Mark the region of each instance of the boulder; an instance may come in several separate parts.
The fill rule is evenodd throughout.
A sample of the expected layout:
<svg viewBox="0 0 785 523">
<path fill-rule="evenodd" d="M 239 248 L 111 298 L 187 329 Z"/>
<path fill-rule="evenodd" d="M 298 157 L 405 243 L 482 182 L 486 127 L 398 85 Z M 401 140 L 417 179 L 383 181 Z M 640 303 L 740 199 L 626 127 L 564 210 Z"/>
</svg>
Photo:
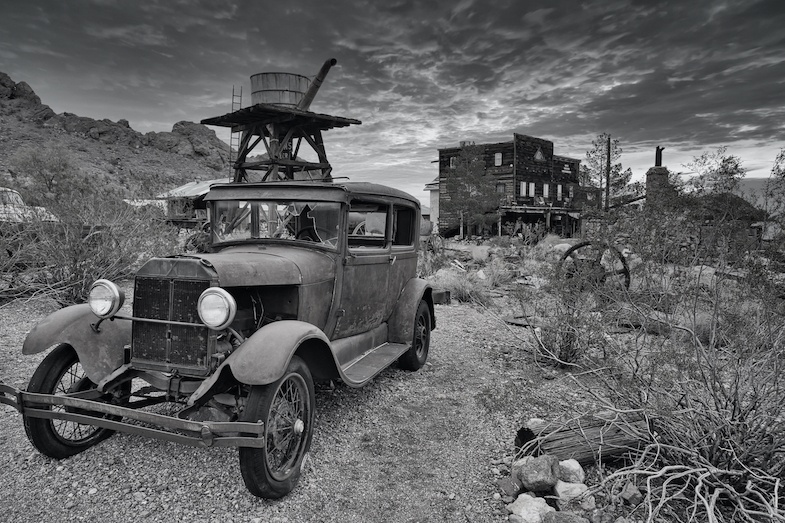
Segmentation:
<svg viewBox="0 0 785 523">
<path fill-rule="evenodd" d="M 502 496 L 507 497 L 514 497 L 521 493 L 522 487 L 521 481 L 516 478 L 512 477 L 506 477 L 497 481 L 497 486 Z"/>
<path fill-rule="evenodd" d="M 566 507 L 569 503 L 582 497 L 587 493 L 588 487 L 582 483 L 569 483 L 561 481 L 558 481 L 554 488 L 554 493 L 557 499 L 557 503 L 560 509 Z"/>
<path fill-rule="evenodd" d="M 7 74 L 0 72 L 0 99 L 10 99 L 15 86 L 15 83 Z"/>
<path fill-rule="evenodd" d="M 568 459 L 559 462 L 559 471 L 557 476 L 559 480 L 569 483 L 584 483 L 585 479 L 585 471 L 578 461 L 574 459 Z"/>
<path fill-rule="evenodd" d="M 21 99 L 27 100 L 35 104 L 40 104 L 41 102 L 40 97 L 38 97 L 31 87 L 25 82 L 23 81 L 16 84 L 12 91 L 10 98 Z"/>
<path fill-rule="evenodd" d="M 512 514 L 520 518 L 523 523 L 542 523 L 544 516 L 550 512 L 555 512 L 554 508 L 548 505 L 545 499 L 531 496 L 530 494 L 524 493 L 519 495 L 514 502 L 506 506 L 507 510 Z"/>
<path fill-rule="evenodd" d="M 512 476 L 518 478 L 526 490 L 534 492 L 550 492 L 557 482 L 557 478 L 559 462 L 555 456 L 549 455 L 544 455 L 537 457 L 527 456 L 513 463 L 512 470 Z"/>
</svg>

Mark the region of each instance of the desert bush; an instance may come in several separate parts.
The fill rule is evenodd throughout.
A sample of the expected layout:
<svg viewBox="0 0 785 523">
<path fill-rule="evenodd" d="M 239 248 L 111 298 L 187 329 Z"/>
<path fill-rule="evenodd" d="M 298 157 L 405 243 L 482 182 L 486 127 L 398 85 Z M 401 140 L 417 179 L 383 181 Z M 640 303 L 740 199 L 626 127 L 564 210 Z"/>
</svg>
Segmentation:
<svg viewBox="0 0 785 523">
<path fill-rule="evenodd" d="M 35 218 L 19 225 L 17 235 L 12 237 L 2 236 L 7 257 L 1 260 L 0 299 L 4 300 L 33 295 L 48 295 L 63 305 L 83 301 L 93 281 L 99 278 L 116 279 L 130 276 L 142 260 L 150 256 L 171 252 L 176 247 L 176 231 L 166 224 L 163 212 L 156 208 L 135 208 L 123 202 L 123 195 L 96 180 L 89 180 L 73 167 L 65 150 L 22 151 L 15 159 L 15 171 L 19 189 L 26 201 L 45 207 L 59 219 L 55 222 Z"/>
<path fill-rule="evenodd" d="M 497 257 L 493 257 L 482 267 L 482 271 L 485 276 L 485 282 L 489 288 L 496 288 L 501 287 L 513 281 L 517 274 L 517 267 L 510 263 L 506 262 L 503 258 Z"/>
<path fill-rule="evenodd" d="M 426 278 L 433 276 L 435 274 L 441 269 L 448 266 L 450 262 L 449 257 L 445 254 L 443 250 L 440 252 L 428 250 L 424 250 L 419 252 L 418 256 L 417 271 L 419 277 Z"/>
<path fill-rule="evenodd" d="M 445 271 L 440 271 L 432 280 L 434 286 L 450 291 L 450 295 L 451 299 L 461 302 L 468 303 L 475 303 L 487 307 L 493 306 L 493 298 L 487 283 L 477 277 L 475 273 L 466 272 L 455 270 L 449 270 Z"/>
<path fill-rule="evenodd" d="M 738 231 L 738 223 L 714 222 L 713 233 L 730 241 L 703 243 L 690 238 L 698 225 L 687 213 L 657 214 L 648 212 L 627 213 L 622 221 L 609 218 L 605 232 L 609 241 L 620 238 L 641 258 L 631 289 L 608 289 L 605 285 L 588 282 L 581 286 L 581 294 L 594 297 L 579 302 L 570 287 L 555 290 L 555 299 L 574 307 L 559 312 L 566 325 L 575 324 L 576 339 L 596 337 L 598 325 L 603 346 L 582 364 L 594 366 L 601 388 L 598 396 L 620 412 L 637 412 L 647 420 L 650 431 L 641 451 L 633 454 L 631 463 L 607 477 L 605 485 L 616 492 L 631 479 L 644 487 L 645 503 L 639 508 L 649 520 L 730 522 L 735 521 L 785 521 L 785 509 L 779 500 L 785 493 L 780 481 L 785 475 L 785 420 L 782 409 L 785 404 L 785 309 L 770 267 L 747 253 L 745 243 L 732 240 Z M 613 332 L 622 311 L 625 325 L 636 328 L 624 336 Z M 595 321 L 599 312 L 604 321 Z"/>
<path fill-rule="evenodd" d="M 536 275 L 546 283 L 540 287 L 518 286 L 514 292 L 514 297 L 527 321 L 534 326 L 534 356 L 546 362 L 562 367 L 575 367 L 583 364 L 583 359 L 602 344 L 601 318 L 595 293 L 591 292 L 575 278 L 566 278 L 560 264 L 552 264 L 547 266 L 539 265 Z"/>
</svg>

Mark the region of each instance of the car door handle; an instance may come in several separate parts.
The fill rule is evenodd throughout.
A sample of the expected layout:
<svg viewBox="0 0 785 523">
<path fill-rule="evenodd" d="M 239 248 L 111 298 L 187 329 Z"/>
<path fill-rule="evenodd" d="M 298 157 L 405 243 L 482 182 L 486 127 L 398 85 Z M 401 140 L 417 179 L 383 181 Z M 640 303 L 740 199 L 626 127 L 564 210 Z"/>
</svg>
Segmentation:
<svg viewBox="0 0 785 523">
<path fill-rule="evenodd" d="M 392 256 L 391 254 L 389 261 L 390 265 L 393 265 L 395 262 L 397 258 L 397 256 Z"/>
</svg>

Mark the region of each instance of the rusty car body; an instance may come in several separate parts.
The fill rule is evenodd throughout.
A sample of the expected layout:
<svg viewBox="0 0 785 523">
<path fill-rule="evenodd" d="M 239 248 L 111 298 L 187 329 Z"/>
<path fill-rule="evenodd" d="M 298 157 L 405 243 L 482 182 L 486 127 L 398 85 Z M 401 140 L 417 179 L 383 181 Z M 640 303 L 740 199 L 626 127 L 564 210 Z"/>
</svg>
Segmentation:
<svg viewBox="0 0 785 523">
<path fill-rule="evenodd" d="M 238 446 L 242 479 L 254 495 L 269 498 L 283 497 L 295 487 L 314 432 L 314 381 L 335 380 L 359 388 L 396 361 L 404 369 L 417 370 L 425 363 L 435 322 L 431 287 L 416 275 L 420 217 L 418 200 L 403 192 L 376 184 L 286 181 L 259 183 L 229 183 L 213 186 L 206 197 L 209 223 L 204 251 L 148 260 L 134 276 L 132 308 L 123 307 L 124 294 L 115 283 L 100 279 L 92 286 L 88 303 L 62 308 L 39 323 L 25 338 L 23 354 L 36 354 L 50 349 L 23 392 L 0 383 L 0 401 L 21 410 L 28 438 L 41 453 L 60 459 L 82 452 L 118 430 L 195 446 Z M 182 407 L 174 416 L 143 408 L 172 401 Z"/>
</svg>

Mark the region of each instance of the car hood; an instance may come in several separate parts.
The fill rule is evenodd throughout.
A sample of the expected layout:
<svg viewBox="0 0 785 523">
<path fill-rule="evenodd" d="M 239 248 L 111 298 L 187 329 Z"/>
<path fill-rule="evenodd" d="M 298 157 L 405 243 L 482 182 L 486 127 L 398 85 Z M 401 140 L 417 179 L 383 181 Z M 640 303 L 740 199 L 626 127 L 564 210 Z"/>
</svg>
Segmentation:
<svg viewBox="0 0 785 523">
<path fill-rule="evenodd" d="M 202 264 L 213 268 L 217 274 L 220 286 L 227 287 L 265 285 L 289 285 L 312 284 L 334 279 L 336 253 L 292 247 L 282 247 L 263 245 L 229 247 L 218 253 L 196 255 Z"/>
<path fill-rule="evenodd" d="M 30 206 L 23 206 L 11 204 L 0 205 L 0 221 L 19 223 L 23 223 L 35 221 L 54 222 L 60 221 L 57 217 L 42 207 Z"/>
</svg>

